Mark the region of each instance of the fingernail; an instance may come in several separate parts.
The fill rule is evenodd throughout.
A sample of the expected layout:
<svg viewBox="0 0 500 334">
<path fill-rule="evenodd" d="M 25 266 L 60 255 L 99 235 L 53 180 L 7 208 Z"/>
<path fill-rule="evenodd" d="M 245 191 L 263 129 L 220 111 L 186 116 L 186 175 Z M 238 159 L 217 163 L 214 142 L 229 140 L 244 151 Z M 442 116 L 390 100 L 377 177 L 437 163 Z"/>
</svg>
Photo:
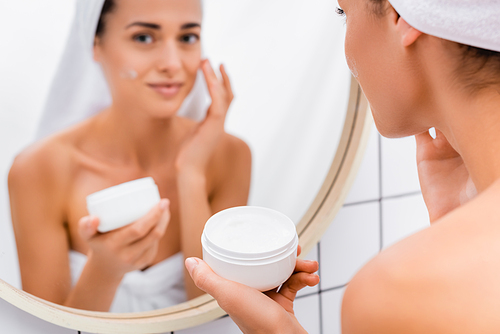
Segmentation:
<svg viewBox="0 0 500 334">
<path fill-rule="evenodd" d="M 195 258 L 189 258 L 185 260 L 185 265 L 190 275 L 192 275 L 192 272 L 199 264 L 198 260 Z"/>
<path fill-rule="evenodd" d="M 82 218 L 81 222 L 84 226 L 88 225 L 89 220 L 90 222 L 90 217 L 88 216 L 86 216 Z"/>
<path fill-rule="evenodd" d="M 86 229 L 90 229 L 91 228 L 92 218 L 91 216 L 88 216 L 83 218 L 83 223 Z"/>
<path fill-rule="evenodd" d="M 167 199 L 162 199 L 164 200 L 161 200 L 160 204 L 160 208 L 163 212 L 164 211 L 169 207 L 170 203 L 171 202 Z"/>
</svg>

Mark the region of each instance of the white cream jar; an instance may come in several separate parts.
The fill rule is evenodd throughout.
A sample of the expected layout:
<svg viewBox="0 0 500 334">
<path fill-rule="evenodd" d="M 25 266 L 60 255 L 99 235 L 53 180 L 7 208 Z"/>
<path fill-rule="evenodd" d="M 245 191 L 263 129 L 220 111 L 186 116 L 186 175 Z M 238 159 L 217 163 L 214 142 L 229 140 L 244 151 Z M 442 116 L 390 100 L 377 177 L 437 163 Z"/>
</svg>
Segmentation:
<svg viewBox="0 0 500 334">
<path fill-rule="evenodd" d="M 100 218 L 99 232 L 104 233 L 123 227 L 132 223 L 147 214 L 154 206 L 160 202 L 160 194 L 157 186 L 152 178 L 150 177 L 128 182 L 102 190 L 87 196 L 87 208 L 90 215 Z"/>
<path fill-rule="evenodd" d="M 266 291 L 276 288 L 286 281 L 292 274 L 296 264 L 298 241 L 295 224 L 288 217 L 281 213 L 270 209 L 258 207 L 236 207 L 217 213 L 207 221 L 202 235 L 203 259 L 217 274 L 229 280 L 241 283 L 261 291 Z"/>
</svg>

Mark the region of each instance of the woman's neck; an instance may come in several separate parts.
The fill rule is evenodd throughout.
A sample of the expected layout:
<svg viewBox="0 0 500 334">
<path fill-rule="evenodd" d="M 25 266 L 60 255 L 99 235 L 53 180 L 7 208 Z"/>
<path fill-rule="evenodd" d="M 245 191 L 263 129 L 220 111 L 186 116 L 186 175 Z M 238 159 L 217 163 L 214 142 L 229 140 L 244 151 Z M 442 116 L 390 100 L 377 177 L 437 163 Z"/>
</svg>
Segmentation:
<svg viewBox="0 0 500 334">
<path fill-rule="evenodd" d="M 500 178 L 500 92 L 495 89 L 485 89 L 471 96 L 455 92 L 454 94 L 444 94 L 441 102 L 440 125 L 436 127 L 443 132 L 450 143 L 462 157 L 473 182 L 480 193 Z"/>
<path fill-rule="evenodd" d="M 147 170 L 151 167 L 168 161 L 174 159 L 180 144 L 180 133 L 177 125 L 178 121 L 178 117 L 174 116 L 166 118 L 154 118 L 146 114 L 139 111 L 123 110 L 115 105 L 113 105 L 101 113 L 96 121 L 96 130 L 99 137 L 100 146 L 113 155 L 114 160 L 119 160 L 123 162 L 136 164 L 143 169 Z"/>
</svg>

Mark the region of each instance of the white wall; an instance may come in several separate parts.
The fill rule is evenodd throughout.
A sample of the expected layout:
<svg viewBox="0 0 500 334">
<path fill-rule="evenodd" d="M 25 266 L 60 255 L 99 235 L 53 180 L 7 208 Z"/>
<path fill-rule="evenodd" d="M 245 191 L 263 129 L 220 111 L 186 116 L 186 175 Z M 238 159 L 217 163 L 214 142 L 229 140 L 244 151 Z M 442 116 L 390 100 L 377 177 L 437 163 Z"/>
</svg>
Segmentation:
<svg viewBox="0 0 500 334">
<path fill-rule="evenodd" d="M 0 49 L 0 183 L 0 278 L 17 287 L 21 285 L 18 271 L 17 256 L 11 224 L 6 185 L 7 174 L 14 156 L 33 140 L 43 104 L 62 49 L 67 37 L 68 30 L 72 16 L 74 0 L 63 0 L 43 1 L 37 0 L 7 1 L 0 1 L 0 31 L 5 32 Z"/>
</svg>

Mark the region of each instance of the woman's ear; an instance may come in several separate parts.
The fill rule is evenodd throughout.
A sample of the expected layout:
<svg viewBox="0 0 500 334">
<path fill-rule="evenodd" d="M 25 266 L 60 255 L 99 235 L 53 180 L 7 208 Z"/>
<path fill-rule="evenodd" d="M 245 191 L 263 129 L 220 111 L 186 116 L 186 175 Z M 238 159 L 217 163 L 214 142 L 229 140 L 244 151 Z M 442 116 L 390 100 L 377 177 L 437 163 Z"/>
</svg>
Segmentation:
<svg viewBox="0 0 500 334">
<path fill-rule="evenodd" d="M 407 47 L 413 44 L 423 33 L 409 25 L 402 17 L 399 17 L 397 24 L 397 29 L 400 34 L 401 38 L 402 46 Z"/>
<path fill-rule="evenodd" d="M 95 62 L 100 62 L 100 39 L 99 37 L 95 37 L 94 41 L 93 52 L 93 58 Z"/>
</svg>

